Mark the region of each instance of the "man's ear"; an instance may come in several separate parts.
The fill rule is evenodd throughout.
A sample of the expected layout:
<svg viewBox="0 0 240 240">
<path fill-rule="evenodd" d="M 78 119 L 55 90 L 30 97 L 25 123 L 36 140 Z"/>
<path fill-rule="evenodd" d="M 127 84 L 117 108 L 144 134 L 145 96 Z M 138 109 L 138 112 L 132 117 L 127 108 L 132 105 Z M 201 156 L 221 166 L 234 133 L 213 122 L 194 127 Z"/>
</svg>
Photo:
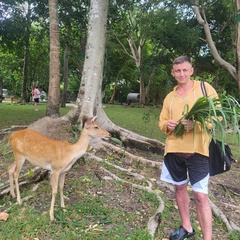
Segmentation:
<svg viewBox="0 0 240 240">
<path fill-rule="evenodd" d="M 191 71 L 191 76 L 192 76 L 194 72 L 194 68 L 192 66 Z"/>
</svg>

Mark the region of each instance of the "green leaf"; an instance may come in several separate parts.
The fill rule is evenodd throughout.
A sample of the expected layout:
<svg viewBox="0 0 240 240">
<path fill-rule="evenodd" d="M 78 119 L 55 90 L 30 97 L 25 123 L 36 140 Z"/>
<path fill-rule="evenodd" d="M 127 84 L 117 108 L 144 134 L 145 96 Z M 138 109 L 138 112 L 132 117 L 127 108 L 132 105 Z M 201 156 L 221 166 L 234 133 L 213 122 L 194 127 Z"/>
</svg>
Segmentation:
<svg viewBox="0 0 240 240">
<path fill-rule="evenodd" d="M 125 155 L 126 148 L 125 147 L 122 141 L 116 138 L 111 137 L 110 139 L 115 142 L 121 145 L 124 149 L 123 156 L 122 154 L 122 159 L 124 159 Z"/>
<path fill-rule="evenodd" d="M 225 127 L 232 123 L 234 129 L 238 134 L 238 141 L 240 138 L 240 132 L 238 124 L 238 120 L 240 117 L 240 105 L 237 100 L 230 96 L 224 96 L 220 98 L 211 98 L 204 96 L 196 101 L 190 110 L 188 105 L 184 106 L 182 117 L 179 122 L 174 131 L 175 136 L 181 137 L 184 133 L 184 127 L 181 122 L 181 119 L 185 118 L 186 119 L 195 121 L 200 123 L 204 131 L 210 133 L 215 140 L 216 136 L 216 132 L 220 133 L 221 139 L 224 145 L 225 137 Z M 207 123 L 211 123 L 212 129 L 208 129 Z M 194 125 L 194 133 L 196 133 L 196 122 Z"/>
<path fill-rule="evenodd" d="M 234 24 L 238 24 L 238 23 L 240 20 L 240 13 L 238 13 L 234 18 L 233 20 Z"/>
</svg>

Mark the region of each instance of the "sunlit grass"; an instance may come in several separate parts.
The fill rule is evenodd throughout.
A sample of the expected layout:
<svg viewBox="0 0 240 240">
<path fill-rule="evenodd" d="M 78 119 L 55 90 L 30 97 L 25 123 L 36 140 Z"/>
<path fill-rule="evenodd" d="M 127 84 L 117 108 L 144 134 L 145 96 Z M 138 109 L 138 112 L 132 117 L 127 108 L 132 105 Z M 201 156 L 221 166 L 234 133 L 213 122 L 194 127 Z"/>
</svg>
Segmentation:
<svg viewBox="0 0 240 240">
<path fill-rule="evenodd" d="M 113 105 L 107 104 L 109 105 L 104 105 L 104 110 L 108 116 L 115 124 L 139 134 L 148 137 L 163 141 L 165 140 L 165 134 L 162 133 L 159 128 L 159 117 L 161 109 L 158 107 L 142 107 L 144 108 L 119 105 Z"/>
<path fill-rule="evenodd" d="M 0 103 L 0 130 L 3 129 L 11 127 L 13 125 L 28 125 L 33 122 L 45 116 L 46 114 L 46 103 L 39 103 L 38 107 L 39 111 L 34 111 L 34 108 L 33 103 L 25 104 L 27 105 L 12 104 L 9 102 L 2 102 L 4 103 Z M 70 107 L 65 107 L 67 108 L 61 108 L 60 111 L 60 115 L 63 115 L 67 113 L 70 109 Z"/>
</svg>

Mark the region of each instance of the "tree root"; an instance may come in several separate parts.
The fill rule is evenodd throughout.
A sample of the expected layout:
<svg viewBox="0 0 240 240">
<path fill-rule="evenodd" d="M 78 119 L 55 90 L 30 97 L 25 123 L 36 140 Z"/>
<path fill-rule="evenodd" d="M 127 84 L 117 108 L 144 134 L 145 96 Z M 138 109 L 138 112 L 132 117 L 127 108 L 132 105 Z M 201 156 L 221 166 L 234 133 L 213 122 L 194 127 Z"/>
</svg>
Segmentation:
<svg viewBox="0 0 240 240">
<path fill-rule="evenodd" d="M 143 164 L 145 166 L 157 167 L 158 168 L 162 166 L 162 162 L 158 162 L 150 160 L 140 157 L 137 156 L 130 153 L 119 147 L 118 147 L 106 142 L 103 142 L 103 146 L 105 146 L 105 149 L 108 149 L 108 151 L 113 151 L 118 154 L 121 155 L 125 154 L 124 158 L 126 159 L 124 159 L 127 164 L 131 164 L 133 161 L 139 163 Z"/>
<path fill-rule="evenodd" d="M 235 228 L 236 225 L 234 224 L 233 226 L 231 223 L 227 218 L 223 212 L 209 199 L 209 202 L 214 215 L 220 217 L 221 219 L 225 224 L 229 233 L 230 233 L 234 230 L 239 231 L 236 229 L 240 229 L 238 228 L 239 227 Z"/>
<path fill-rule="evenodd" d="M 148 180 L 148 185 L 147 187 L 137 184 L 132 183 L 128 181 L 124 180 L 120 178 L 110 171 L 104 168 L 105 167 L 100 167 L 100 169 L 107 173 L 109 175 L 116 180 L 126 184 L 130 185 L 135 188 L 147 191 L 147 192 L 152 193 L 156 196 L 159 202 L 159 206 L 155 212 L 153 216 L 151 216 L 148 222 L 147 226 L 149 234 L 153 237 L 154 236 L 161 221 L 161 213 L 163 212 L 164 208 L 164 203 L 162 199 L 152 188 L 152 184 L 150 184 Z M 139 174 L 130 172 L 130 171 L 124 168 L 122 168 L 116 165 L 102 159 L 91 154 L 87 153 L 85 157 L 96 160 L 96 161 L 100 162 L 104 162 L 114 167 L 119 170 L 126 172 L 130 175 L 135 177 L 138 179 L 145 179 L 145 177 Z"/>
<path fill-rule="evenodd" d="M 229 233 L 230 233 L 235 230 L 240 232 L 240 228 L 237 226 L 236 225 L 236 224 L 229 220 L 228 219 L 224 213 L 209 199 L 209 203 L 212 210 L 213 214 L 221 219 L 225 224 Z M 164 186 L 168 188 L 169 190 L 174 192 L 174 188 L 170 187 L 173 185 L 166 183 L 164 183 Z"/>
<path fill-rule="evenodd" d="M 33 174 L 30 178 L 29 175 L 29 173 L 26 173 L 20 176 L 19 183 L 20 187 L 21 186 L 28 184 L 37 183 L 45 179 L 49 176 L 49 171 L 47 170 L 42 169 L 38 167 L 36 167 L 32 170 Z M 10 192 L 9 181 L 0 186 L 0 196 L 4 194 L 8 194 Z M 26 179 L 27 177 L 27 181 Z"/>
<path fill-rule="evenodd" d="M 140 135 L 116 125 L 109 119 L 103 109 L 104 108 L 100 108 L 99 107 L 98 112 L 97 124 L 109 132 L 114 136 L 122 141 L 124 145 L 130 147 L 128 148 L 133 148 L 145 151 L 149 151 L 153 153 L 156 153 L 160 155 L 163 155 L 165 144 L 155 139 L 148 138 Z"/>
<path fill-rule="evenodd" d="M 240 196 L 240 194 L 237 192 L 238 190 L 240 193 L 240 189 L 239 188 L 235 188 L 235 189 L 230 185 L 221 183 L 218 183 L 214 181 L 211 181 L 211 184 L 213 184 L 217 186 L 222 186 L 220 187 L 224 188 L 225 191 L 228 191 L 232 193 L 233 195 Z M 235 191 L 233 190 L 237 190 L 237 191 Z"/>
</svg>

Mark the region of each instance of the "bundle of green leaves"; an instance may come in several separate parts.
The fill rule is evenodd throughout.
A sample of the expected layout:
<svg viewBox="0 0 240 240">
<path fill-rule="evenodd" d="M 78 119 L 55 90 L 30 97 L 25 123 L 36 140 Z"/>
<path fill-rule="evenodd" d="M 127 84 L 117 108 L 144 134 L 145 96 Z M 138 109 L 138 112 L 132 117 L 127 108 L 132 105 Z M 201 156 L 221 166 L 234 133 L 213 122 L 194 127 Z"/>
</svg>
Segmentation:
<svg viewBox="0 0 240 240">
<path fill-rule="evenodd" d="M 183 136 L 184 132 L 184 127 L 180 120 L 185 119 L 194 121 L 194 131 L 196 131 L 196 126 L 197 122 L 201 123 L 202 128 L 206 131 L 211 134 L 214 139 L 216 139 L 216 131 L 220 132 L 221 140 L 223 143 L 225 139 L 226 126 L 232 125 L 234 130 L 238 133 L 238 136 L 240 136 L 240 132 L 238 122 L 240 118 L 240 105 L 234 97 L 230 96 L 224 96 L 220 98 L 212 98 L 204 96 L 196 101 L 191 109 L 189 111 L 189 105 L 187 104 L 185 105 L 183 110 L 182 117 L 178 122 L 178 124 L 174 130 L 174 134 L 179 137 Z M 211 125 L 211 128 L 208 126 Z"/>
</svg>

